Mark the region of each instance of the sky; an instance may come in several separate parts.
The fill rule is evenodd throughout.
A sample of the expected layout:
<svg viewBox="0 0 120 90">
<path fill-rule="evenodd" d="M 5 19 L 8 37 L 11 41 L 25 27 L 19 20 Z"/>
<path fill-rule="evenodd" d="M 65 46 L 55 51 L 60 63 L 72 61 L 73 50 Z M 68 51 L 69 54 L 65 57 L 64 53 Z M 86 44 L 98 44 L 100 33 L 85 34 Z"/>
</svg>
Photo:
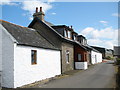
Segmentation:
<svg viewBox="0 0 120 90">
<path fill-rule="evenodd" d="M 43 0 L 34 0 L 28 1 L 24 0 L 16 2 L 14 2 L 11 0 L 4 0 L 4 2 L 0 3 L 0 6 L 2 10 L 2 15 L 0 18 L 1 19 L 15 24 L 27 27 L 33 19 L 33 17 L 32 16 L 35 11 L 36 6 L 37 7 L 41 7 L 42 6 L 45 13 L 45 20 L 50 22 L 54 24 L 55 25 L 64 25 L 71 26 L 72 24 L 74 31 L 75 31 L 80 35 L 84 35 L 87 39 L 89 45 L 104 47 L 106 48 L 113 49 L 113 46 L 116 46 L 118 43 L 118 19 L 120 16 L 120 15 L 118 12 L 118 2 L 57 2 L 54 0 L 46 0 L 46 2 L 43 2 Z"/>
</svg>

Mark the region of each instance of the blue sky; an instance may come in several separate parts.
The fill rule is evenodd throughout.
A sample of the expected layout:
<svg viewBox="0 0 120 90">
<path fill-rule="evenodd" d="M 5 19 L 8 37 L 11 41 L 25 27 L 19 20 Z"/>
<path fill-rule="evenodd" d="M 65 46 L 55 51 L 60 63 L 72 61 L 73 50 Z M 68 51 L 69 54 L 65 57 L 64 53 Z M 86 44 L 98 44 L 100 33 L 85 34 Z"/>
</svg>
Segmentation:
<svg viewBox="0 0 120 90">
<path fill-rule="evenodd" d="M 118 16 L 119 18 L 118 9 L 118 3 L 116 2 L 53 2 L 47 3 L 39 2 L 39 1 L 35 3 L 25 2 L 14 3 L 12 2 L 6 3 L 2 5 L 2 15 L 1 19 L 10 22 L 23 26 L 27 27 L 32 20 L 32 14 L 34 13 L 36 5 L 37 6 L 43 6 L 43 9 L 45 13 L 45 20 L 50 22 L 56 25 L 65 25 L 69 26 L 72 25 L 75 31 L 80 34 L 84 35 L 88 39 L 88 43 L 91 45 L 95 45 L 104 47 L 108 48 L 112 48 L 114 46 L 112 45 L 117 45 L 117 37 L 113 37 L 117 35 L 118 23 Z M 31 7 L 32 3 L 34 5 Z"/>
</svg>

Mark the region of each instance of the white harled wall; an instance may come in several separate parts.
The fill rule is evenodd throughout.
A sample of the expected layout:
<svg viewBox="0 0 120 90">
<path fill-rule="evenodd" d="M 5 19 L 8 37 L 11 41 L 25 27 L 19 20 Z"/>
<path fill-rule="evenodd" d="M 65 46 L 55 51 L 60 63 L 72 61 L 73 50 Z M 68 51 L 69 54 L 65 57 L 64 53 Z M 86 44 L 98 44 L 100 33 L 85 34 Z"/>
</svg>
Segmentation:
<svg viewBox="0 0 120 90">
<path fill-rule="evenodd" d="M 96 64 L 102 62 L 102 54 L 98 52 L 92 51 L 91 52 L 91 62 L 92 64 Z"/>
<path fill-rule="evenodd" d="M 14 67 L 13 69 L 14 65 L 14 44 L 13 40 L 12 40 L 10 35 L 9 34 L 5 29 L 5 28 L 2 27 L 2 25 L 0 25 L 1 27 L 0 28 L 2 32 L 2 87 L 6 87 L 10 88 L 14 87 L 14 71 L 13 73 L 14 69 Z"/>
<path fill-rule="evenodd" d="M 56 76 L 56 75 L 60 75 L 61 73 L 61 66 L 60 55 L 60 51 L 45 49 L 36 48 L 24 46 L 16 46 L 14 49 L 14 88 L 19 87 L 23 85 L 29 84 L 34 82 L 37 81 L 48 78 Z M 33 65 L 31 63 L 31 50 L 37 50 L 37 64 Z"/>
<path fill-rule="evenodd" d="M 0 73 L 1 75 L 2 67 L 2 31 L 1 28 L 2 30 L 2 25 L 0 23 Z"/>
</svg>

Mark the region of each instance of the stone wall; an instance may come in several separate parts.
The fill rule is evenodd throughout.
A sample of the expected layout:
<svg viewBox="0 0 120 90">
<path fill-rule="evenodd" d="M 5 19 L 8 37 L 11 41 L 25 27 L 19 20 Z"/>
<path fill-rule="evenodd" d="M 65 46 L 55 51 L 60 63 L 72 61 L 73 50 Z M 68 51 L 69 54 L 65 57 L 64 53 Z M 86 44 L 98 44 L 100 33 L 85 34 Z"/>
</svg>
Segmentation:
<svg viewBox="0 0 120 90">
<path fill-rule="evenodd" d="M 62 52 L 61 50 L 62 56 L 62 73 L 66 72 L 67 71 L 75 69 L 74 68 L 74 46 L 71 44 L 66 43 L 62 43 Z M 69 62 L 66 62 L 66 50 L 69 50 Z"/>
</svg>

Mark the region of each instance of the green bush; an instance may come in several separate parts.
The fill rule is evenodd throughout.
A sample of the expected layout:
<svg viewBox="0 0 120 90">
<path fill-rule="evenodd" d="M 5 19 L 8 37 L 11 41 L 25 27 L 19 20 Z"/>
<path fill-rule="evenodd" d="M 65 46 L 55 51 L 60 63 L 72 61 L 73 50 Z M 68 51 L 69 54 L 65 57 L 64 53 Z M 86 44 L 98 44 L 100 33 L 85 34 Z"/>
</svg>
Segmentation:
<svg viewBox="0 0 120 90">
<path fill-rule="evenodd" d="M 120 58 L 116 58 L 116 61 L 117 65 L 120 65 Z"/>
<path fill-rule="evenodd" d="M 115 59 L 114 58 L 110 56 L 107 56 L 106 59 L 111 60 Z"/>
<path fill-rule="evenodd" d="M 120 58 L 115 59 L 118 60 L 120 60 Z"/>
</svg>

